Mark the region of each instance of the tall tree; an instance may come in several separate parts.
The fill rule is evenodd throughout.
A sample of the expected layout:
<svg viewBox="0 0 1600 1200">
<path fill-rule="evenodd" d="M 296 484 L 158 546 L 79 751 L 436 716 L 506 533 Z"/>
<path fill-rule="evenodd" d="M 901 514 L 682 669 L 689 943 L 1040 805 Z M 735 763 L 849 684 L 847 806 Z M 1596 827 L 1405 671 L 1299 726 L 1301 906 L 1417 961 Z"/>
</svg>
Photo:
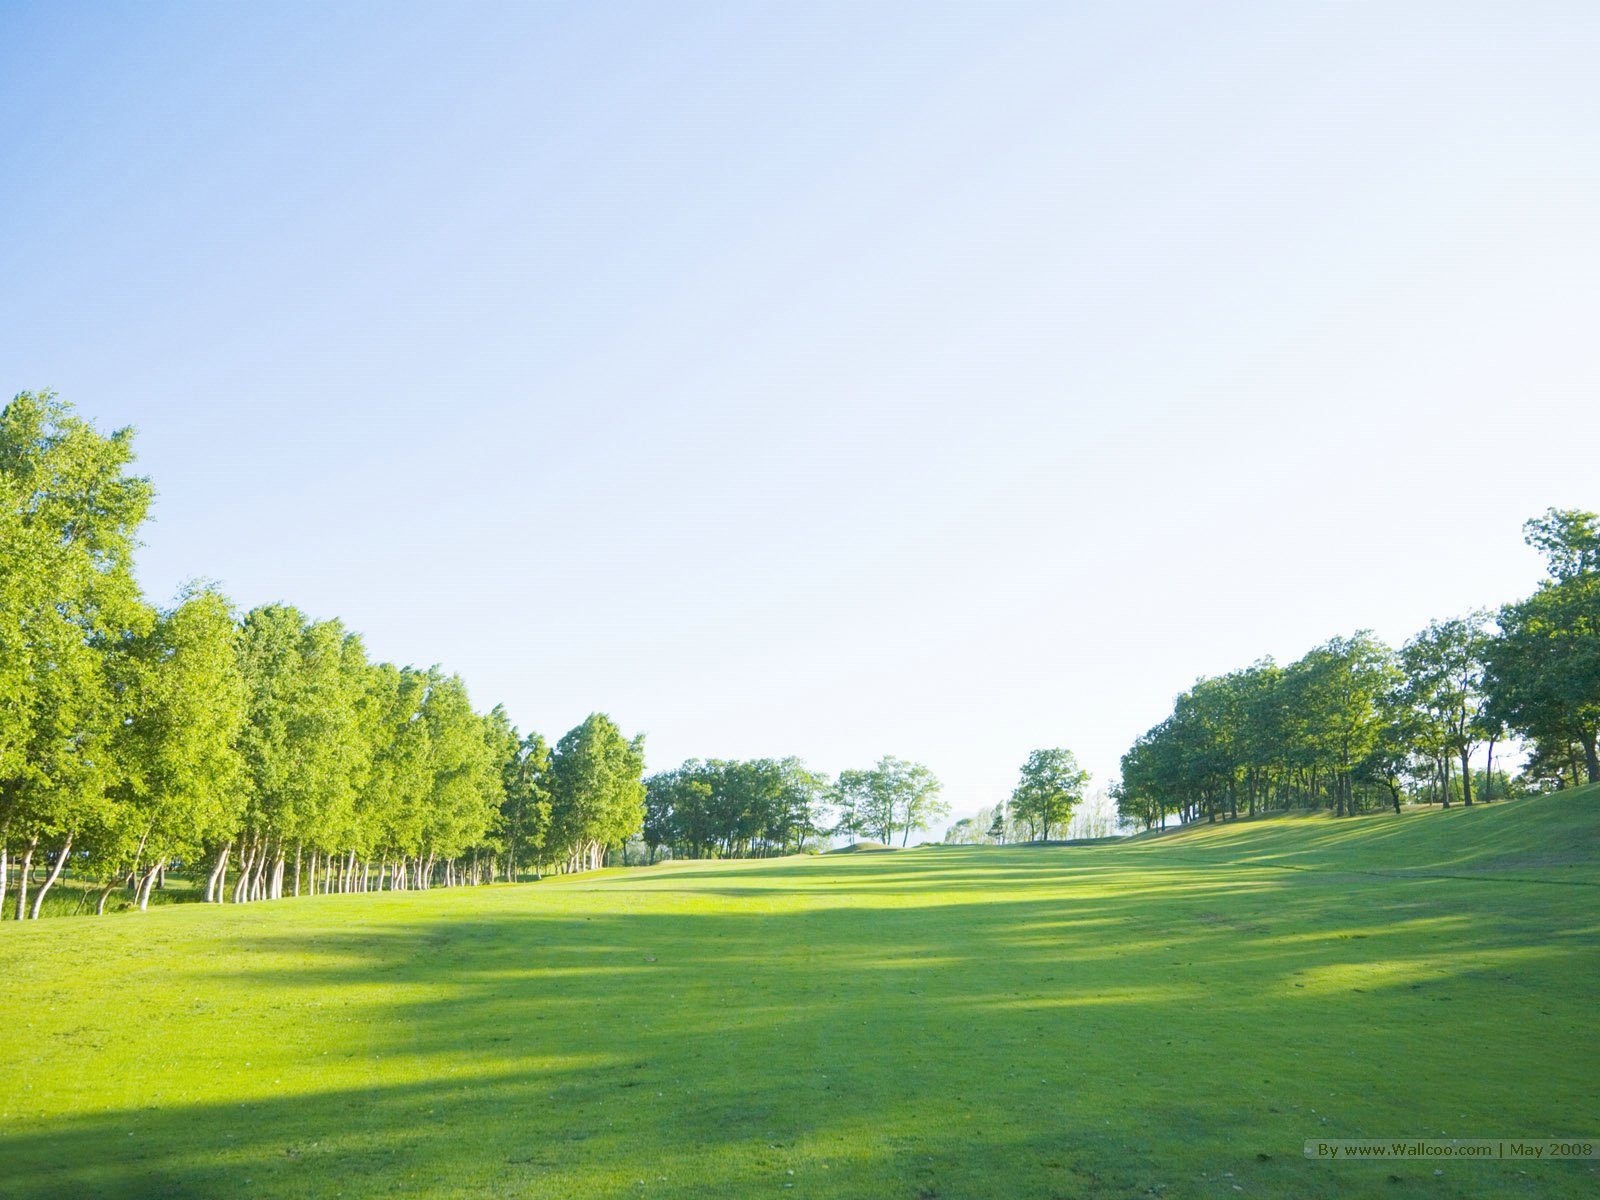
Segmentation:
<svg viewBox="0 0 1600 1200">
<path fill-rule="evenodd" d="M 60 875 L 76 839 L 104 808 L 121 778 L 115 747 L 126 716 L 127 689 L 119 678 L 128 634 L 147 631 L 153 616 L 140 600 L 131 565 L 136 533 L 147 512 L 151 494 L 148 480 L 130 474 L 132 433 L 128 428 L 103 437 L 53 393 L 21 393 L 0 411 L 0 899 L 4 896 L 9 851 L 14 843 L 21 854 L 16 917 L 38 916 L 48 886 Z M 29 873 L 39 853 L 52 856 L 53 868 L 31 909 L 27 906 Z"/>
<path fill-rule="evenodd" d="M 532 866 L 542 873 L 552 816 L 549 783 L 551 751 L 544 738 L 536 733 L 531 733 L 518 744 L 515 755 L 503 767 L 503 791 L 501 832 L 508 858 L 508 872 L 513 873 L 520 867 Z"/>
<path fill-rule="evenodd" d="M 1063 748 L 1033 750 L 1023 766 L 1011 799 L 1012 810 L 1019 820 L 1027 821 L 1037 840 L 1048 840 L 1053 829 L 1065 829 L 1074 807 L 1081 799 L 1090 775 L 1080 767 L 1073 753 Z"/>
<path fill-rule="evenodd" d="M 242 813 L 243 762 L 236 744 L 245 718 L 245 686 L 237 652 L 238 630 L 228 601 L 211 588 L 194 588 L 172 611 L 162 614 L 136 648 L 133 695 L 124 729 L 126 773 L 122 790 L 126 799 L 114 841 L 97 854 L 107 886 L 120 875 L 135 878 L 135 906 L 145 909 L 155 877 L 175 858 L 197 864 L 208 846 L 229 835 Z"/>
<path fill-rule="evenodd" d="M 1475 612 L 1464 617 L 1432 622 L 1403 646 L 1399 660 L 1408 682 L 1407 697 L 1418 713 L 1424 732 L 1436 745 L 1456 755 L 1460 762 L 1464 804 L 1472 805 L 1470 757 L 1478 742 L 1483 723 L 1485 657 L 1488 644 L 1487 613 Z"/>
<path fill-rule="evenodd" d="M 555 845 L 562 847 L 573 869 L 600 869 L 608 846 L 620 844 L 642 830 L 645 807 L 643 736 L 626 739 L 608 716 L 597 712 L 559 739 L 549 772 L 552 810 L 552 837 Z"/>
<path fill-rule="evenodd" d="M 1487 683 L 1489 716 L 1545 746 L 1580 745 L 1589 781 L 1600 781 L 1600 755 L 1597 751 L 1597 735 L 1600 731 L 1600 548 L 1600 519 L 1590 513 L 1554 510 L 1524 526 L 1529 543 L 1545 553 L 1550 575 L 1530 598 L 1502 607 L 1498 618 L 1499 634 L 1487 647 Z"/>
<path fill-rule="evenodd" d="M 927 830 L 933 823 L 948 815 L 949 807 L 941 798 L 942 784 L 926 765 L 886 756 L 875 767 L 876 786 L 884 793 L 884 805 L 902 834 L 902 846 L 908 845 L 911 832 Z"/>
<path fill-rule="evenodd" d="M 1312 650 L 1305 658 L 1307 686 L 1303 695 L 1314 734 L 1311 743 L 1317 756 L 1334 769 L 1336 815 L 1354 815 L 1356 808 L 1352 782 L 1357 767 L 1376 748 L 1386 721 L 1385 701 L 1393 695 L 1396 671 L 1393 652 L 1365 630 L 1348 637 L 1337 637 Z"/>
</svg>

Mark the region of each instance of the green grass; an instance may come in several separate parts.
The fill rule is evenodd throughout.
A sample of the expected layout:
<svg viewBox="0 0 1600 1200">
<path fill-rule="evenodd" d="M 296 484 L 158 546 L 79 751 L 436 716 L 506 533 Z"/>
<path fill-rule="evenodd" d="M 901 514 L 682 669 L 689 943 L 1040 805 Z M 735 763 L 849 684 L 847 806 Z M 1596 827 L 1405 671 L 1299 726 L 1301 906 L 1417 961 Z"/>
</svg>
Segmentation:
<svg viewBox="0 0 1600 1200">
<path fill-rule="evenodd" d="M 1592 1196 L 1600 1164 L 1330 1163 L 1301 1157 L 1307 1137 L 1600 1136 L 1594 1006 L 1600 987 L 1600 792 L 1589 790 L 1480 808 L 1356 819 L 1276 818 L 1103 847 L 949 848 L 742 863 L 693 863 L 467 891 L 320 898 L 233 908 L 180 904 L 137 916 L 0 926 L 7 1004 L 0 1046 L 0 1195 L 23 1197 L 825 1197 Z"/>
<path fill-rule="evenodd" d="M 72 916 L 93 916 L 104 885 L 98 881 L 77 878 L 65 872 L 47 894 L 41 916 L 47 919 Z M 151 906 L 196 902 L 201 899 L 202 882 L 169 872 L 163 888 L 152 889 L 149 900 Z M 131 911 L 136 907 L 131 890 L 125 886 L 117 886 L 107 896 L 105 911 L 107 915 Z M 16 878 L 13 872 L 5 910 L 0 916 L 0 920 L 14 919 Z M 30 907 L 43 874 L 42 869 L 34 869 L 29 888 Z"/>
</svg>

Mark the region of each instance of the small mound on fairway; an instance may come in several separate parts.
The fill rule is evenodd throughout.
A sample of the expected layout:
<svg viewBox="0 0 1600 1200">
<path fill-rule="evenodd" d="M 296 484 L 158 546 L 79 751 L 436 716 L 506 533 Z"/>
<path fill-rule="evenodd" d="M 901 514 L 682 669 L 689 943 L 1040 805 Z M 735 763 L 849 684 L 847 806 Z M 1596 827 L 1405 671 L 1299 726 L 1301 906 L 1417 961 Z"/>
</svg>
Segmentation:
<svg viewBox="0 0 1600 1200">
<path fill-rule="evenodd" d="M 876 841 L 864 840 L 826 851 L 827 855 L 839 855 L 896 850 L 900 848 Z"/>
</svg>

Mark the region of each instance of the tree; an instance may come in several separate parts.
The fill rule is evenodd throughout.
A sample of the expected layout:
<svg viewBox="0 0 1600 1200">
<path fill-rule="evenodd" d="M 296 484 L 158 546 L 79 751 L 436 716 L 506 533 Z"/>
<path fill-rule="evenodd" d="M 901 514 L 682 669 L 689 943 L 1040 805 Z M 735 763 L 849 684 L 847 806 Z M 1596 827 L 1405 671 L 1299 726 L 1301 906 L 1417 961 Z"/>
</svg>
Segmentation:
<svg viewBox="0 0 1600 1200">
<path fill-rule="evenodd" d="M 122 781 L 116 746 L 126 714 L 126 636 L 147 631 L 154 616 L 140 601 L 131 565 L 136 533 L 149 508 L 150 481 L 130 474 L 133 432 L 127 428 L 103 437 L 51 393 L 19 393 L 0 413 L 0 899 L 4 896 L 10 847 L 15 842 L 22 853 L 16 918 L 38 917 L 45 893 L 61 874 L 74 843 L 90 822 L 104 817 L 111 791 Z M 55 864 L 31 908 L 27 906 L 29 873 L 41 844 Z"/>
<path fill-rule="evenodd" d="M 1483 723 L 1485 657 L 1488 643 L 1486 613 L 1474 612 L 1465 617 L 1432 622 L 1402 648 L 1400 662 L 1408 683 L 1405 697 L 1415 710 L 1420 723 L 1417 731 L 1434 745 L 1459 757 L 1464 804 L 1472 805 L 1470 757 L 1478 742 Z"/>
<path fill-rule="evenodd" d="M 122 807 L 116 829 L 107 831 L 107 844 L 94 850 L 107 891 L 119 876 L 136 879 L 135 906 L 145 909 L 156 876 L 173 859 L 199 862 L 207 845 L 228 836 L 242 813 L 239 791 L 245 769 L 236 744 L 245 718 L 245 686 L 237 653 L 238 631 L 229 602 L 212 588 L 192 588 L 176 608 L 159 616 L 149 634 L 136 643 L 131 705 L 123 731 L 125 772 Z"/>
<path fill-rule="evenodd" d="M 1579 745 L 1590 782 L 1600 781 L 1600 759 L 1595 741 L 1600 730 L 1600 573 L 1590 572 L 1546 582 L 1529 598 L 1501 609 L 1498 619 L 1499 635 L 1487 645 L 1487 686 L 1490 716 L 1544 746 Z"/>
<path fill-rule="evenodd" d="M 1073 808 L 1080 800 L 1090 775 L 1080 768 L 1071 750 L 1055 748 L 1032 751 L 1022 768 L 1018 784 L 1011 795 L 1011 808 L 1017 819 L 1027 822 L 1036 840 L 1048 840 L 1052 829 L 1065 828 Z"/>
<path fill-rule="evenodd" d="M 549 782 L 551 751 L 544 738 L 536 733 L 531 733 L 518 744 L 515 754 L 506 763 L 502 774 L 504 797 L 501 807 L 501 833 L 508 858 L 508 874 L 514 874 L 519 865 L 532 865 L 542 873 L 552 816 Z"/>
<path fill-rule="evenodd" d="M 911 832 L 925 830 L 934 822 L 949 814 L 948 805 L 939 797 L 943 785 L 926 765 L 885 756 L 873 770 L 873 787 L 881 793 L 880 807 L 890 814 L 891 828 L 898 827 L 902 832 L 902 846 L 908 845 Z"/>
<path fill-rule="evenodd" d="M 835 832 L 855 838 L 865 834 L 886 845 L 891 840 L 895 821 L 890 799 L 873 770 L 849 769 L 840 772 L 832 792 L 832 801 L 838 815 Z"/>
<path fill-rule="evenodd" d="M 645 807 L 642 735 L 627 740 L 607 715 L 596 712 L 559 740 L 550 766 L 553 844 L 566 852 L 571 869 L 600 869 L 608 846 L 620 843 L 642 830 Z"/>
<path fill-rule="evenodd" d="M 1336 816 L 1356 813 L 1353 783 L 1355 768 L 1375 749 L 1386 720 L 1385 701 L 1393 694 L 1396 671 L 1393 653 L 1367 631 L 1360 631 L 1348 638 L 1336 637 L 1306 655 L 1302 711 L 1311 728 L 1310 744 L 1316 757 L 1334 769 Z"/>
<path fill-rule="evenodd" d="M 1528 520 L 1523 526 L 1525 542 L 1545 555 L 1549 576 L 1558 584 L 1580 576 L 1600 573 L 1600 515 L 1582 510 L 1559 510 L 1552 507 L 1543 516 Z"/>
<path fill-rule="evenodd" d="M 901 833 L 902 845 L 908 844 L 911 832 L 928 828 L 931 823 L 948 814 L 948 807 L 939 797 L 942 785 L 927 766 L 886 755 L 870 770 L 849 769 L 841 772 L 832 791 L 833 803 L 840 816 L 835 831 L 855 836 L 865 833 L 883 844 L 891 844 L 897 830 Z"/>
</svg>

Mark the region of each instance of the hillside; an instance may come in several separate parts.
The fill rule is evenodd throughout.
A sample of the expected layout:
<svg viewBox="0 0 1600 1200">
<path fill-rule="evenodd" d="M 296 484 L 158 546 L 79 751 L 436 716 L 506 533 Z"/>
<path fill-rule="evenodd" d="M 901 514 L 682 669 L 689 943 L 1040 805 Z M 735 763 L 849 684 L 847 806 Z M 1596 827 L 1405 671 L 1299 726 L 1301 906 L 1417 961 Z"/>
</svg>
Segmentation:
<svg viewBox="0 0 1600 1200">
<path fill-rule="evenodd" d="M 322 897 L 254 907 L 176 906 L 131 917 L 0 925 L 12 1010 L 0 1048 L 0 1195 L 22 1197 L 585 1196 L 1042 1197 L 1050 1196 L 1592 1196 L 1600 1163 L 1324 1163 L 1301 1156 L 1308 1137 L 1595 1136 L 1600 1126 L 1591 1012 L 1600 987 L 1600 789 L 1483 807 L 1354 819 L 1274 818 L 1096 847 L 970 847 L 743 862 L 696 862 L 446 893 Z"/>
</svg>

